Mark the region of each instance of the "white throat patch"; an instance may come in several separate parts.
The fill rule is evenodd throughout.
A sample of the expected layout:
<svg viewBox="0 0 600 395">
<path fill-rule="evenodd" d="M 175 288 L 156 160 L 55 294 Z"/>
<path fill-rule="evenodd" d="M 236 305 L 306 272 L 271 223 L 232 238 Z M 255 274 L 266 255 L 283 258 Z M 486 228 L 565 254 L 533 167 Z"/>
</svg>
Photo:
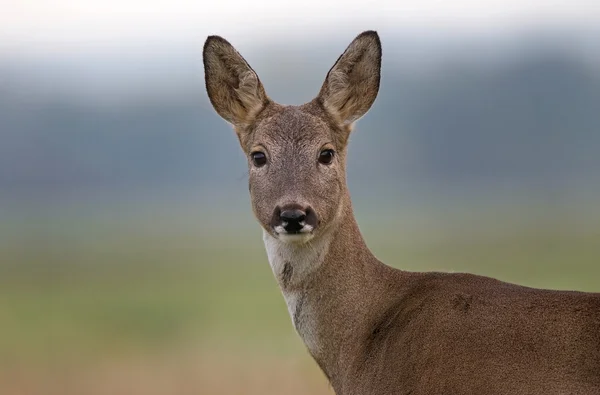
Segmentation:
<svg viewBox="0 0 600 395">
<path fill-rule="evenodd" d="M 295 328 L 313 355 L 318 355 L 320 350 L 316 334 L 316 324 L 311 313 L 310 299 L 305 293 L 303 285 L 310 275 L 323 263 L 329 248 L 331 237 L 328 233 L 310 242 L 301 244 L 281 241 L 263 230 L 263 238 L 270 265 L 282 291 L 291 318 Z"/>
<path fill-rule="evenodd" d="M 263 238 L 269 262 L 275 276 L 284 292 L 289 289 L 293 289 L 302 284 L 307 277 L 318 268 L 325 258 L 327 253 L 331 238 L 327 234 L 305 243 L 286 242 L 278 239 L 263 230 Z"/>
</svg>

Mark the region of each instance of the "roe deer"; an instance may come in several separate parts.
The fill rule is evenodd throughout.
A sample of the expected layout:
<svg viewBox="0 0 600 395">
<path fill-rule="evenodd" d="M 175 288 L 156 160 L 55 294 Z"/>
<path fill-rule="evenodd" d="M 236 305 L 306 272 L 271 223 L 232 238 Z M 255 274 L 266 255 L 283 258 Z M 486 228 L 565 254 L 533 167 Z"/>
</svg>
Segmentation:
<svg viewBox="0 0 600 395">
<path fill-rule="evenodd" d="M 429 395 L 490 394 L 600 394 L 600 293 L 542 290 L 512 284 L 473 274 L 421 273 L 402 271 L 383 264 L 367 248 L 355 220 L 346 181 L 346 147 L 353 123 L 367 112 L 375 100 L 379 89 L 381 61 L 381 44 L 377 32 L 367 30 L 356 37 L 330 70 L 316 98 L 300 106 L 279 105 L 268 97 L 256 73 L 228 41 L 218 36 L 209 36 L 204 44 L 203 57 L 207 93 L 216 112 L 233 126 L 243 150 L 248 157 L 249 185 L 253 211 L 261 226 L 268 259 L 286 302 L 294 327 L 338 395 L 424 394 Z"/>
</svg>

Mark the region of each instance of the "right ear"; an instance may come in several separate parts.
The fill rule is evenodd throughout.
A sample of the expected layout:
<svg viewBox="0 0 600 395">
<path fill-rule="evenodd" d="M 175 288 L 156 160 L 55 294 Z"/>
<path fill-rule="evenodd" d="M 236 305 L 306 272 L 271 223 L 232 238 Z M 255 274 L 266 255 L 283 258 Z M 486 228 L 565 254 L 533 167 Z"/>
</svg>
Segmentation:
<svg viewBox="0 0 600 395">
<path fill-rule="evenodd" d="M 379 36 L 376 31 L 365 31 L 357 36 L 347 48 L 330 70 L 322 87 L 318 97 L 324 108 L 342 124 L 350 125 L 365 114 L 372 105 L 376 98 L 378 93 L 380 82 L 381 58 L 382 54 Z"/>
<path fill-rule="evenodd" d="M 204 44 L 203 55 L 206 88 L 211 103 L 218 114 L 233 125 L 239 130 L 251 124 L 256 117 L 270 101 L 257 75 L 245 60 L 228 41 L 218 36 L 209 36 Z"/>
</svg>

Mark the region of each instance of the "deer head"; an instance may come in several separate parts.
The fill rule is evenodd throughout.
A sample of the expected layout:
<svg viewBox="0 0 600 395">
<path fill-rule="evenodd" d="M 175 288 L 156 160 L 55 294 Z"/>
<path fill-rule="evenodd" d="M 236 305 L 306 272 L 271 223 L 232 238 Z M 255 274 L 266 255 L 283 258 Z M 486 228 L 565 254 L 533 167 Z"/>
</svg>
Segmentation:
<svg viewBox="0 0 600 395">
<path fill-rule="evenodd" d="M 376 31 L 366 31 L 356 37 L 330 70 L 316 98 L 310 102 L 299 106 L 288 106 L 275 103 L 268 96 L 257 74 L 229 42 L 218 36 L 210 36 L 206 41 L 203 52 L 206 88 L 213 107 L 220 116 L 233 125 L 241 146 L 248 159 L 250 192 L 254 214 L 265 231 L 283 242 L 304 243 L 316 237 L 337 224 L 344 207 L 350 204 L 345 175 L 346 146 L 353 123 L 365 114 L 374 102 L 379 88 L 381 60 L 381 44 Z"/>
</svg>

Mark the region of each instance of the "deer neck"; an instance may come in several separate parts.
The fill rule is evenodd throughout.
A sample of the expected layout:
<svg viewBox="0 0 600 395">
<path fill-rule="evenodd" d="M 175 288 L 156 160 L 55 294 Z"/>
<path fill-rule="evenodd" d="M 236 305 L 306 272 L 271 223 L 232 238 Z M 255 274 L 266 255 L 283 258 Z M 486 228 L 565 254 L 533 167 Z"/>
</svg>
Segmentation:
<svg viewBox="0 0 600 395">
<path fill-rule="evenodd" d="M 319 237 L 305 244 L 297 245 L 282 242 L 264 231 L 264 240 L 269 262 L 284 296 L 294 326 L 313 357 L 333 384 L 335 377 L 343 373 L 338 368 L 342 360 L 353 354 L 350 348 L 357 344 L 356 337 L 361 335 L 357 328 L 362 328 L 368 319 L 375 290 L 379 288 L 377 270 L 381 265 L 368 249 L 362 237 L 355 220 L 349 200 L 341 216 L 339 223 L 323 232 Z"/>
</svg>

